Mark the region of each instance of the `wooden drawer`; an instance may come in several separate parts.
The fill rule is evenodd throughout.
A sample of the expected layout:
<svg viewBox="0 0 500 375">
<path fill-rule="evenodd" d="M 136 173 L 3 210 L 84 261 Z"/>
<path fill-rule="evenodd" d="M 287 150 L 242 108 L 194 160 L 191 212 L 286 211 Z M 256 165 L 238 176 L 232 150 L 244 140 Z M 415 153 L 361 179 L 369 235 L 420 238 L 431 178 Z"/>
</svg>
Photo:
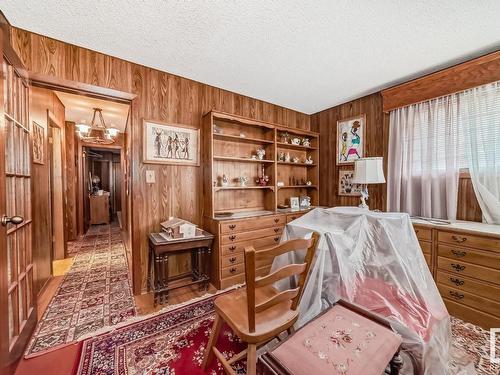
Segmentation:
<svg viewBox="0 0 500 375">
<path fill-rule="evenodd" d="M 255 230 L 255 229 L 266 228 L 273 226 L 283 225 L 286 223 L 286 219 L 284 215 L 273 215 L 271 216 L 260 217 L 245 219 L 243 220 L 225 221 L 220 224 L 220 233 L 222 234 L 237 233 Z"/>
<path fill-rule="evenodd" d="M 446 298 L 456 302 L 470 307 L 479 309 L 484 312 L 488 313 L 492 315 L 500 315 L 500 303 L 468 292 L 463 290 L 456 289 L 442 284 L 438 284 L 438 288 L 443 298 Z"/>
<path fill-rule="evenodd" d="M 221 262 L 221 267 L 223 268 L 232 266 L 237 264 L 244 263 L 244 253 L 240 252 L 241 253 L 238 253 L 222 257 Z"/>
<path fill-rule="evenodd" d="M 484 329 L 488 329 L 496 327 L 500 327 L 500 318 L 495 316 L 475 309 L 459 303 L 453 301 L 446 298 L 445 297 L 444 301 L 450 315 L 456 316 L 461 319 L 483 327 Z"/>
<path fill-rule="evenodd" d="M 419 241 L 419 243 L 423 253 L 426 254 L 430 255 L 431 254 L 432 244 L 431 242 Z"/>
<path fill-rule="evenodd" d="M 232 266 L 226 267 L 221 269 L 221 277 L 223 280 L 223 278 L 235 276 L 239 274 L 244 274 L 245 268 L 245 264 L 243 263 L 239 263 L 241 264 L 230 265 Z"/>
<path fill-rule="evenodd" d="M 437 283 L 453 288 L 466 291 L 487 298 L 500 302 L 500 288 L 487 284 L 478 281 L 467 277 L 449 274 L 438 270 L 436 279 Z M 498 313 L 500 316 L 500 311 Z"/>
<path fill-rule="evenodd" d="M 421 240 L 427 241 L 431 241 L 432 237 L 432 229 L 421 226 L 414 226 L 414 229 L 418 239 Z"/>
<path fill-rule="evenodd" d="M 459 245 L 494 251 L 500 254 L 500 239 L 490 238 L 473 235 L 442 231 L 438 231 L 438 241 L 456 245 Z"/>
<path fill-rule="evenodd" d="M 441 256 L 456 260 L 464 261 L 470 263 L 484 266 L 497 269 L 500 269 L 500 253 L 496 253 L 466 248 L 459 246 L 454 246 L 439 244 L 438 247 L 438 255 Z"/>
<path fill-rule="evenodd" d="M 264 229 L 255 230 L 248 232 L 236 233 L 232 234 L 224 235 L 220 237 L 221 239 L 220 243 L 223 245 L 235 243 L 243 241 L 247 241 L 265 237 L 276 236 L 280 236 L 283 231 L 283 226 L 278 227 L 272 227 Z"/>
<path fill-rule="evenodd" d="M 222 247 L 222 255 L 224 256 L 243 252 L 246 246 L 254 246 L 255 249 L 260 249 L 270 247 L 279 244 L 281 235 L 276 235 L 274 236 L 266 237 L 235 243 L 224 245 Z"/>
<path fill-rule="evenodd" d="M 461 261 L 454 260 L 439 256 L 438 259 L 438 268 L 456 275 L 462 275 L 469 276 L 473 278 L 490 282 L 496 284 L 500 284 L 500 270 L 496 270 L 491 268 L 481 266 Z"/>
<path fill-rule="evenodd" d="M 292 214 L 288 214 L 286 217 L 286 223 L 288 223 L 302 216 L 305 213 L 294 213 Z"/>
</svg>

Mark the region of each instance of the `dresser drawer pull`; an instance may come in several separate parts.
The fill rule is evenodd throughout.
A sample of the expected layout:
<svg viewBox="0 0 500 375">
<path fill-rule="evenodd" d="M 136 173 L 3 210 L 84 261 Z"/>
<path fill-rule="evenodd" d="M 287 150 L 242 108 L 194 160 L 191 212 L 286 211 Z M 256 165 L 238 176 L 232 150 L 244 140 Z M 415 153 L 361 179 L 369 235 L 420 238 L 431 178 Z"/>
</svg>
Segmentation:
<svg viewBox="0 0 500 375">
<path fill-rule="evenodd" d="M 237 268 L 233 267 L 229 269 L 229 271 L 232 275 L 233 274 L 237 271 Z"/>
<path fill-rule="evenodd" d="M 457 278 L 449 277 L 451 278 L 449 278 L 451 282 L 455 284 L 456 286 L 460 286 L 464 285 L 464 280 L 461 280 Z"/>
<path fill-rule="evenodd" d="M 466 241 L 467 239 L 466 237 L 456 236 L 458 235 L 454 235 L 453 234 L 452 239 L 458 243 L 462 243 Z"/>
<path fill-rule="evenodd" d="M 294 220 L 298 218 L 296 216 L 292 216 L 291 219 Z"/>
<path fill-rule="evenodd" d="M 463 257 L 467 254 L 466 251 L 457 250 L 453 249 L 454 250 L 451 250 L 453 254 L 454 255 L 459 258 Z"/>
<path fill-rule="evenodd" d="M 229 247 L 230 252 L 231 251 L 234 251 L 236 248 L 237 247 L 233 245 Z"/>
<path fill-rule="evenodd" d="M 276 242 L 278 242 L 280 239 L 280 237 L 275 237 L 274 240 Z"/>
<path fill-rule="evenodd" d="M 280 228 L 274 228 L 274 232 L 277 233 L 279 232 Z"/>
<path fill-rule="evenodd" d="M 233 258 L 229 258 L 229 262 L 232 263 L 233 263 L 238 259 L 235 257 L 231 257 Z"/>
<path fill-rule="evenodd" d="M 459 300 L 464 298 L 464 295 L 459 293 L 455 291 L 449 291 L 449 294 L 454 298 L 457 300 Z"/>
<path fill-rule="evenodd" d="M 231 235 L 230 237 L 229 235 L 229 240 L 232 241 L 233 241 L 237 238 L 236 237 L 235 235 Z"/>
<path fill-rule="evenodd" d="M 460 265 L 461 264 L 456 264 L 452 263 L 451 266 L 453 268 L 458 272 L 460 272 L 464 270 L 465 270 L 466 266 Z"/>
<path fill-rule="evenodd" d="M 276 223 L 280 222 L 279 221 L 279 218 L 275 218 L 274 221 Z"/>
<path fill-rule="evenodd" d="M 229 224 L 229 229 L 233 230 L 237 227 L 236 226 L 235 224 L 231 224 L 230 226 Z"/>
<path fill-rule="evenodd" d="M 418 234 L 419 233 L 419 229 L 415 229 L 415 233 Z"/>
</svg>

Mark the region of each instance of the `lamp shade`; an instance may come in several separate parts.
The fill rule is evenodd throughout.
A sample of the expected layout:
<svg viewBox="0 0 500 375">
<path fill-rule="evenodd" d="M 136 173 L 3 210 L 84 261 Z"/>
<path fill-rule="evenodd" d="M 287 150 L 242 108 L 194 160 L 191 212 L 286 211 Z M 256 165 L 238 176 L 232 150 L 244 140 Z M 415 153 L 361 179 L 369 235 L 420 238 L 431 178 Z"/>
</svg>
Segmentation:
<svg viewBox="0 0 500 375">
<path fill-rule="evenodd" d="M 385 183 L 386 181 L 384 176 L 383 167 L 383 157 L 370 157 L 368 158 L 361 158 L 355 161 L 355 167 L 354 176 L 352 182 L 359 184 L 368 184 Z"/>
</svg>

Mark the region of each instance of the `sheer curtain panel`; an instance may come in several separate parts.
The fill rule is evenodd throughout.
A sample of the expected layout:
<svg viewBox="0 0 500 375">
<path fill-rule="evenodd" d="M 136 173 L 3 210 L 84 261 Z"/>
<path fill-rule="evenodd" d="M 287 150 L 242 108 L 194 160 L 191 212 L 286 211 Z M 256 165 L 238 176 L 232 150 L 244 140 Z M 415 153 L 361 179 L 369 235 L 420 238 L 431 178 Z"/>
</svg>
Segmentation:
<svg viewBox="0 0 500 375">
<path fill-rule="evenodd" d="M 412 215 L 448 219 L 456 219 L 459 174 L 461 169 L 470 171 L 472 182 L 486 222 L 500 224 L 500 83 L 496 82 L 451 95 L 397 109 L 390 112 L 390 125 L 388 171 L 388 211 L 407 212 Z"/>
</svg>

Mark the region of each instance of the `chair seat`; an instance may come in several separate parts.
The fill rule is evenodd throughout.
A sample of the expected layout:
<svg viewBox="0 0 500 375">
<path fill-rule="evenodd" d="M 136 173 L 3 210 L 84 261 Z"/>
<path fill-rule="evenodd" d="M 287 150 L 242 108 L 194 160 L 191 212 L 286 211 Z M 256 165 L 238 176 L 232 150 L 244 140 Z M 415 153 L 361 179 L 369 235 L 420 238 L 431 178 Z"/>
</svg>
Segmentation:
<svg viewBox="0 0 500 375">
<path fill-rule="evenodd" d="M 297 319 L 298 315 L 298 311 L 291 310 L 291 302 L 290 300 L 279 303 L 264 311 L 256 314 L 255 325 L 255 332 L 250 332 L 248 325 L 247 299 L 246 288 L 242 288 L 216 298 L 214 302 L 216 312 L 224 319 L 238 336 L 244 341 L 248 343 L 259 343 L 267 341 L 284 331 L 293 325 Z M 255 295 L 257 305 L 265 301 L 279 293 L 273 286 L 266 286 L 261 288 L 257 288 Z"/>
</svg>

